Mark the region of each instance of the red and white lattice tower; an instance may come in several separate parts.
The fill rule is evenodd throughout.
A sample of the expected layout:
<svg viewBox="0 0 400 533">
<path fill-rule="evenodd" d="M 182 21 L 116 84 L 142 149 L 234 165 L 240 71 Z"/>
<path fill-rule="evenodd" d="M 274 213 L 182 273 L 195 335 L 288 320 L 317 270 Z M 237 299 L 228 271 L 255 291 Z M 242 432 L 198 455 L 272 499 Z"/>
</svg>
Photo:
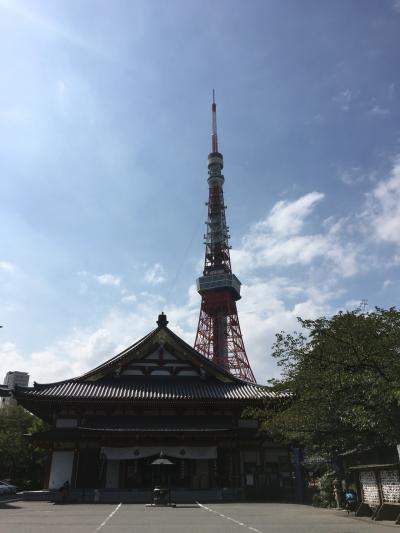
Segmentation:
<svg viewBox="0 0 400 533">
<path fill-rule="evenodd" d="M 230 257 L 229 234 L 226 222 L 223 192 L 224 177 L 222 173 L 223 165 L 223 156 L 218 150 L 218 145 L 216 115 L 216 106 L 213 90 L 212 117 L 212 147 L 211 152 L 208 156 L 208 175 L 209 192 L 207 230 L 205 237 L 205 258 L 203 276 L 197 279 L 197 289 L 202 298 L 200 314 L 195 344 L 195 349 L 214 362 L 245 381 L 256 382 L 252 371 L 246 354 L 237 312 L 236 301 L 240 299 L 240 290 L 241 284 L 238 278 L 232 273 Z"/>
</svg>

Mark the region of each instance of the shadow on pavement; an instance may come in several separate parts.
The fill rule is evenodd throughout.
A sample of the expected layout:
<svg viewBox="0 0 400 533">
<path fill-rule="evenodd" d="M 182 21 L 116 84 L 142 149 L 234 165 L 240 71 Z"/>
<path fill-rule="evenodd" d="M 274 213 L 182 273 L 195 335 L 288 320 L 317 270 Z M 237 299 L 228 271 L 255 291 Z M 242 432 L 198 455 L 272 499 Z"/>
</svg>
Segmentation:
<svg viewBox="0 0 400 533">
<path fill-rule="evenodd" d="M 15 503 L 17 503 L 22 500 L 16 500 L 18 501 L 8 503 L 4 502 L 0 502 L 0 510 L 5 509 L 21 509 L 21 507 L 20 506 L 16 506 Z"/>
</svg>

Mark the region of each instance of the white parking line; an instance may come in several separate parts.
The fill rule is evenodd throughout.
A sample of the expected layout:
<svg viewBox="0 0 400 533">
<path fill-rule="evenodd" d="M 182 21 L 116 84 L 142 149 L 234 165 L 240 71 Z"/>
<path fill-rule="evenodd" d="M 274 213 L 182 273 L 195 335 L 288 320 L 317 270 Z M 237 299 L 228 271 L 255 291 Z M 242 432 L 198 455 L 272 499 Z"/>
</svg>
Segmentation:
<svg viewBox="0 0 400 533">
<path fill-rule="evenodd" d="M 238 521 L 230 517 L 216 511 L 208 507 L 207 507 L 196 501 L 195 503 L 200 507 L 208 511 L 216 514 L 221 517 L 231 521 L 256 533 L 262 533 L 261 531 L 248 525 Z"/>
<path fill-rule="evenodd" d="M 117 506 L 107 517 L 95 530 L 95 532 L 99 531 L 100 529 L 104 527 L 107 523 L 116 513 L 120 508 L 122 505 L 122 503 L 119 503 Z"/>
</svg>

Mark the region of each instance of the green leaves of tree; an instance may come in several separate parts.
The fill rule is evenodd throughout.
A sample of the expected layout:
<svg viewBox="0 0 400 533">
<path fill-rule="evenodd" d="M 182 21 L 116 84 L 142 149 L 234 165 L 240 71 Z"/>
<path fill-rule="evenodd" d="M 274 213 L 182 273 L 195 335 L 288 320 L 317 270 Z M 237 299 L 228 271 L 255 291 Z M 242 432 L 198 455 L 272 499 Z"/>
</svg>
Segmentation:
<svg viewBox="0 0 400 533">
<path fill-rule="evenodd" d="M 43 467 L 46 457 L 46 451 L 42 449 L 32 446 L 24 436 L 26 434 L 31 433 L 45 429 L 45 423 L 19 406 L 9 406 L 0 410 L 0 479 L 10 479 L 17 484 L 19 488 L 42 488 L 43 484 Z"/>
<path fill-rule="evenodd" d="M 264 430 L 282 439 L 300 441 L 308 447 L 334 454 L 357 445 L 391 444 L 400 442 L 400 312 L 394 308 L 387 310 L 376 308 L 374 312 L 363 314 L 360 310 L 339 313 L 330 318 L 323 317 L 315 320 L 298 319 L 302 328 L 300 332 L 278 334 L 273 349 L 273 354 L 282 370 L 282 378 L 271 382 L 275 390 L 286 390 L 292 394 L 292 401 L 287 407 L 277 412 L 262 412 Z"/>
</svg>

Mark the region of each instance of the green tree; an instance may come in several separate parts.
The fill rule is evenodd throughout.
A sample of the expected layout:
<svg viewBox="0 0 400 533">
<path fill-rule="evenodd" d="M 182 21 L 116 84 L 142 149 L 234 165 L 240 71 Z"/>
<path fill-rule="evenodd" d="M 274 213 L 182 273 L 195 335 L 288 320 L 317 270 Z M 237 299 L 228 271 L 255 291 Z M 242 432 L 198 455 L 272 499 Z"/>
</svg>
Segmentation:
<svg viewBox="0 0 400 533">
<path fill-rule="evenodd" d="M 43 469 L 47 454 L 45 450 L 36 447 L 29 443 L 24 435 L 34 432 L 46 429 L 46 424 L 42 421 L 19 406 L 9 406 L 0 410 L 0 479 L 10 479 L 14 482 L 21 488 L 41 488 L 43 484 Z"/>
<path fill-rule="evenodd" d="M 361 444 L 375 445 L 400 443 L 400 312 L 394 308 L 387 310 L 376 308 L 374 312 L 363 314 L 360 310 L 339 313 L 330 318 L 321 317 L 315 320 L 298 319 L 303 331 L 288 334 L 283 332 L 277 335 L 273 350 L 273 354 L 282 370 L 281 378 L 271 382 L 276 391 L 287 391 L 292 399 L 284 406 L 272 411 L 267 409 L 258 413 L 262 420 L 264 431 L 288 441 L 299 441 L 308 449 L 332 455 Z"/>
</svg>

